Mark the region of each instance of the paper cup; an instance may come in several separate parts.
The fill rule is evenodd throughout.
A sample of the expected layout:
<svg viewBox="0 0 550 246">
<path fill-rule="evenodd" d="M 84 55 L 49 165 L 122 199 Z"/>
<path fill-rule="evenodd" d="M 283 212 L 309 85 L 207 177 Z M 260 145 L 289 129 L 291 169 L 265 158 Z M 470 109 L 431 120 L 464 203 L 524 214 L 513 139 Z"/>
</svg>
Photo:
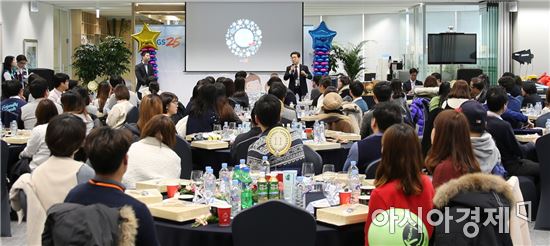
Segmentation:
<svg viewBox="0 0 550 246">
<path fill-rule="evenodd" d="M 178 192 L 179 186 L 178 184 L 168 184 L 167 186 L 166 184 L 167 193 L 167 197 L 170 198 L 174 197 L 174 195 Z"/>
<path fill-rule="evenodd" d="M 339 193 L 340 203 L 340 205 L 349 204 L 350 204 L 351 196 L 351 192 L 347 192 L 343 191 Z"/>
<path fill-rule="evenodd" d="M 367 186 L 362 186 L 360 187 L 361 193 L 361 195 L 365 195 L 370 196 L 373 189 L 374 191 L 375 187 L 374 186 L 366 185 Z"/>
<path fill-rule="evenodd" d="M 218 207 L 217 209 L 219 221 L 219 226 L 226 227 L 226 226 L 230 226 L 231 220 L 231 207 L 227 207 L 223 206 L 225 207 Z"/>
</svg>

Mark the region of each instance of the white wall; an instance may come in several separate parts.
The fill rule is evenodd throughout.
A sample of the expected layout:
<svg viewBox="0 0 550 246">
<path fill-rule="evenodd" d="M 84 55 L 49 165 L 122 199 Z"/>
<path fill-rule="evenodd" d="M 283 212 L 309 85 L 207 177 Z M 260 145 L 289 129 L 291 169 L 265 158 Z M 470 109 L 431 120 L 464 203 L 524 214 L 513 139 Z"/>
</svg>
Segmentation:
<svg viewBox="0 0 550 246">
<path fill-rule="evenodd" d="M 37 66 L 43 68 L 53 68 L 54 60 L 53 47 L 54 49 L 53 28 L 54 24 L 53 19 L 53 6 L 48 4 L 38 3 L 39 13 L 30 13 L 28 3 L 28 1 L 20 2 L 8 1 L 1 1 L 0 6 L 0 23 L 2 23 L 2 53 L 4 56 L 11 55 L 16 56 L 23 53 L 23 39 L 34 39 L 38 40 L 37 57 L 38 57 Z"/>
<path fill-rule="evenodd" d="M 540 75 L 544 72 L 550 72 L 550 2 L 524 2 L 522 1 L 518 3 L 518 11 L 513 22 L 513 45 L 512 52 L 528 49 L 534 54 L 534 58 L 532 61 L 532 69 L 529 69 L 528 74 Z M 513 66 L 513 72 L 517 74 L 526 75 L 526 69 L 525 65 L 520 72 L 520 66 L 518 62 L 512 60 Z"/>
<path fill-rule="evenodd" d="M 400 40 L 405 38 L 404 37 L 401 32 L 401 26 L 400 15 L 396 13 L 397 14 L 371 14 L 365 15 L 364 40 L 368 40 L 364 48 L 366 61 L 365 72 L 374 73 L 378 71 L 379 60 L 383 58 L 385 66 L 388 57 L 391 56 L 393 60 L 399 60 L 403 53 L 400 52 Z M 385 75 L 381 75 L 377 74 L 377 78 L 385 78 Z"/>
</svg>

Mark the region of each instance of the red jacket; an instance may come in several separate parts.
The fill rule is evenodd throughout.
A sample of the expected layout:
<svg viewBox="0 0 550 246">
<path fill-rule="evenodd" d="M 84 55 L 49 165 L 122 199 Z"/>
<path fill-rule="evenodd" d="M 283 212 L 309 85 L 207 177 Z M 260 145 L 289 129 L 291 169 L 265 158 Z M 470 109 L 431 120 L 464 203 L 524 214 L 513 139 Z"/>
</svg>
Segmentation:
<svg viewBox="0 0 550 246">
<path fill-rule="evenodd" d="M 421 193 L 417 195 L 406 196 L 401 189 L 397 189 L 400 182 L 399 180 L 393 180 L 377 188 L 372 191 L 369 203 L 369 211 L 365 226 L 365 245 L 368 245 L 368 231 L 372 220 L 373 212 L 378 209 L 387 210 L 391 208 L 400 208 L 407 209 L 414 213 L 418 216 L 418 208 L 422 207 L 422 215 L 420 215 L 425 226 L 428 232 L 429 238 L 432 235 L 433 227 L 428 224 L 427 217 L 427 213 L 433 208 L 433 204 L 432 200 L 435 192 L 429 177 L 425 175 L 421 175 L 422 186 L 423 188 Z"/>
<path fill-rule="evenodd" d="M 452 162 L 449 160 L 444 160 L 435 167 L 433 174 L 432 183 L 434 188 L 436 188 L 452 179 L 455 179 L 460 177 L 465 174 L 463 173 L 453 166 Z"/>
</svg>

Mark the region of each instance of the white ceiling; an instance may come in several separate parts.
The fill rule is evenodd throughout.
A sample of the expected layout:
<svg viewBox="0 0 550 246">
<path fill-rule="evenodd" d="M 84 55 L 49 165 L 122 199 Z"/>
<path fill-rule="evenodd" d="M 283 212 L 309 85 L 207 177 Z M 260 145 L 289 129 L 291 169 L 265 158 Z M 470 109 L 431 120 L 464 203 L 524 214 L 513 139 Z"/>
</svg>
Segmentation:
<svg viewBox="0 0 550 246">
<path fill-rule="evenodd" d="M 395 13 L 403 10 L 408 7 L 415 5 L 421 2 L 428 3 L 439 3 L 443 2 L 447 4 L 468 2 L 472 3 L 479 2 L 479 0 L 395 0 L 397 1 L 389 0 L 385 1 L 377 0 L 347 0 L 343 1 L 331 0 L 305 0 L 304 3 L 304 15 L 342 15 L 361 14 L 384 13 Z M 39 2 L 50 4 L 63 9 L 80 9 L 91 12 L 95 12 L 96 7 L 100 7 L 101 15 L 108 16 L 131 16 L 131 2 L 140 3 L 144 2 L 151 3 L 182 3 L 185 1 L 179 0 L 124 0 L 120 1 L 112 0 L 97 0 L 93 1 L 85 0 L 38 0 Z M 258 2 L 258 0 L 190 0 L 189 2 Z M 303 2 L 294 0 L 269 0 L 269 2 Z M 524 2 L 531 1 L 549 1 L 547 0 L 519 0 Z M 29 1 L 27 0 L 0 0 L 1 1 Z"/>
</svg>

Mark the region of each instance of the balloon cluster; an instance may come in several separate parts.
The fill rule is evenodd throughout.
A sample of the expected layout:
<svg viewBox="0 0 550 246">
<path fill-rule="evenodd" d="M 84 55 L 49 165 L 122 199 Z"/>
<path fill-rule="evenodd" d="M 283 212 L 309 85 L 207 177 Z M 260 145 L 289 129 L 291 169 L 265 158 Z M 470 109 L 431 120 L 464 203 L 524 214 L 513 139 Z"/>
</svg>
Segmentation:
<svg viewBox="0 0 550 246">
<path fill-rule="evenodd" d="M 329 56 L 330 50 L 324 47 L 315 47 L 314 54 L 314 61 L 313 65 L 314 75 L 319 75 L 323 76 L 328 74 L 330 70 Z"/>
<path fill-rule="evenodd" d="M 158 77 L 158 69 L 157 58 L 156 56 L 157 52 L 155 48 L 151 47 L 145 47 L 141 49 L 142 52 L 146 51 L 149 52 L 150 56 L 149 64 L 151 64 L 153 68 L 155 78 L 156 77 Z"/>
<path fill-rule="evenodd" d="M 313 75 L 325 76 L 329 74 L 330 70 L 330 61 L 329 56 L 332 45 L 332 41 L 334 37 L 337 33 L 329 29 L 323 20 L 316 29 L 308 31 L 313 40 L 312 47 L 314 49 L 313 68 Z"/>
</svg>

